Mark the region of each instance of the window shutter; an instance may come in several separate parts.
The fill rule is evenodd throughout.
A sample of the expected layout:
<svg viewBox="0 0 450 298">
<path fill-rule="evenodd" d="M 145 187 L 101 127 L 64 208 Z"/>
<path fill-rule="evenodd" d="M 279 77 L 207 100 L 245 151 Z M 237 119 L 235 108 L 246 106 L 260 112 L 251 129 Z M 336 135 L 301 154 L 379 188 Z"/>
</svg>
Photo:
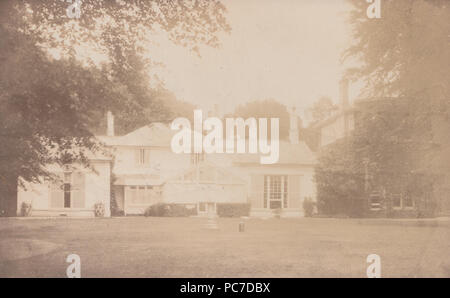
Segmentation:
<svg viewBox="0 0 450 298">
<path fill-rule="evenodd" d="M 85 206 L 85 174 L 81 172 L 76 172 L 74 173 L 73 174 L 73 183 L 71 201 L 72 199 L 71 206 L 73 208 L 84 208 Z"/>
<path fill-rule="evenodd" d="M 64 208 L 64 196 L 63 185 L 62 178 L 63 180 L 63 175 L 62 173 L 58 175 L 58 180 L 56 181 L 51 181 L 50 184 L 50 208 Z"/>
<path fill-rule="evenodd" d="M 264 176 L 262 175 L 252 175 L 251 178 L 251 191 L 250 198 L 251 208 L 264 208 L 263 204 L 264 188 Z"/>
<path fill-rule="evenodd" d="M 301 199 L 301 189 L 300 185 L 301 181 L 301 176 L 299 175 L 291 175 L 289 176 L 288 177 L 288 197 L 289 201 L 288 204 L 289 208 L 302 208 Z"/>
</svg>

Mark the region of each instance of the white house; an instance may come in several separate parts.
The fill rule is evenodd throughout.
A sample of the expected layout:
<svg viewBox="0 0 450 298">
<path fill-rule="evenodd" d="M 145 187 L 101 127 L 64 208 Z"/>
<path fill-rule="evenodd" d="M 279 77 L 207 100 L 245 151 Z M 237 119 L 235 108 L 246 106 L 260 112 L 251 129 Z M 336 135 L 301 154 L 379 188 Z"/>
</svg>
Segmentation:
<svg viewBox="0 0 450 298">
<path fill-rule="evenodd" d="M 272 216 L 275 209 L 281 209 L 281 216 L 303 216 L 302 202 L 307 197 L 315 200 L 315 186 L 313 175 L 316 158 L 304 142 L 299 141 L 296 116 L 292 118 L 289 140 L 280 140 L 280 155 L 278 163 L 270 165 L 259 164 L 259 154 L 176 154 L 172 152 L 170 145 L 172 137 L 175 133 L 165 124 L 155 123 L 142 127 L 128 134 L 121 136 L 114 136 L 114 122 L 112 114 L 108 112 L 108 124 L 107 135 L 98 137 L 111 151 L 113 158 L 91 159 L 94 171 L 75 167 L 57 170 L 62 179 L 60 183 L 44 183 L 30 186 L 27 190 L 19 190 L 18 201 L 18 211 L 24 201 L 32 204 L 33 216 L 51 215 L 82 216 L 93 216 L 95 203 L 103 203 L 106 210 L 105 215 L 110 216 L 110 195 L 112 190 L 118 209 L 122 210 L 126 215 L 143 214 L 146 208 L 159 202 L 183 204 L 197 209 L 199 215 L 216 212 L 216 204 L 221 203 L 250 203 L 252 216 Z"/>
<path fill-rule="evenodd" d="M 105 216 L 110 216 L 110 183 L 111 159 L 103 156 L 96 156 L 92 155 L 90 158 L 91 170 L 81 165 L 68 165 L 64 167 L 54 166 L 50 166 L 50 170 L 60 178 L 54 182 L 46 181 L 41 181 L 43 183 L 27 184 L 25 189 L 18 188 L 18 216 L 21 212 L 22 203 L 32 204 L 32 216 L 63 216 L 86 217 L 94 217 L 94 208 L 97 203 L 102 203 L 104 206 Z"/>
</svg>

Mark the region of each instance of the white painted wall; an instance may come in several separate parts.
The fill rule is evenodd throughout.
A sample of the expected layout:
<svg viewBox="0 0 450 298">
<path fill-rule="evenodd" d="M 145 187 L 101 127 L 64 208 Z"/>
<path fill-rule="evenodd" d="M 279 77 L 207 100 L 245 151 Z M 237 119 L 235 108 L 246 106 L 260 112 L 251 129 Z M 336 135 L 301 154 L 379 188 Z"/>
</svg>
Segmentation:
<svg viewBox="0 0 450 298">
<path fill-rule="evenodd" d="M 163 201 L 169 203 L 195 203 L 204 202 L 227 203 L 246 203 L 247 201 L 246 185 L 242 184 L 226 184 L 222 185 L 218 184 L 204 184 L 182 183 L 172 182 L 164 185 L 163 197 Z"/>
<path fill-rule="evenodd" d="M 187 169 L 190 165 L 190 154 L 176 154 L 172 152 L 170 147 L 149 147 L 127 146 L 119 146 L 114 149 L 115 159 L 113 171 L 115 175 L 140 174 L 158 174 L 164 177 L 168 177 L 177 174 L 183 169 Z M 150 151 L 149 158 L 149 162 L 143 165 L 138 163 L 135 155 L 137 150 L 144 149 Z"/>
<path fill-rule="evenodd" d="M 95 171 L 77 166 L 77 171 L 82 171 L 85 175 L 85 204 L 84 208 L 63 208 L 55 209 L 50 207 L 50 186 L 49 182 L 35 183 L 26 185 L 26 189 L 19 188 L 18 193 L 18 215 L 20 215 L 21 206 L 24 201 L 32 205 L 32 216 L 59 216 L 63 214 L 70 216 L 94 217 L 94 204 L 102 202 L 105 207 L 105 216 L 108 217 L 111 215 L 110 208 L 110 165 L 109 161 L 90 161 Z M 50 169 L 55 172 L 63 172 L 63 170 L 53 165 Z"/>
</svg>

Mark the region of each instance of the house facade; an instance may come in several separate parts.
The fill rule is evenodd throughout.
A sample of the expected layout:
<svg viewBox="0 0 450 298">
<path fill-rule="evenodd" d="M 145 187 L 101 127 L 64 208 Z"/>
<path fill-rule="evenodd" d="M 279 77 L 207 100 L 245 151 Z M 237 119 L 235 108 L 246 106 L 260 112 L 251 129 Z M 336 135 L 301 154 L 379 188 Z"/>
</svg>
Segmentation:
<svg viewBox="0 0 450 298">
<path fill-rule="evenodd" d="M 108 121 L 107 135 L 97 137 L 110 151 L 112 158 L 99 161 L 92 159 L 93 171 L 69 165 L 65 170 L 54 169 L 61 177 L 60 182 L 44 182 L 19 191 L 18 200 L 18 211 L 24 202 L 32 205 L 32 216 L 94 216 L 94 204 L 102 203 L 106 208 L 105 216 L 111 216 L 111 207 L 110 202 L 112 196 L 116 210 L 126 215 L 141 215 L 149 206 L 159 203 L 181 204 L 189 208 L 195 208 L 198 215 L 208 215 L 217 213 L 217 203 L 249 203 L 251 208 L 250 216 L 273 216 L 276 209 L 282 217 L 303 216 L 302 202 L 306 197 L 315 200 L 315 184 L 313 180 L 314 166 L 316 162 L 314 153 L 299 139 L 296 120 L 292 121 L 289 140 L 280 140 L 279 162 L 267 166 L 259 163 L 259 154 L 215 154 L 195 153 L 189 154 L 172 152 L 170 144 L 175 133 L 168 125 L 161 123 L 154 123 L 140 128 L 128 134 L 120 136 L 114 136 L 114 122 L 112 114 L 108 113 Z"/>
<path fill-rule="evenodd" d="M 95 217 L 95 204 L 103 204 L 104 216 L 110 217 L 110 187 L 111 159 L 103 157 L 91 157 L 90 162 L 92 168 L 87 168 L 83 166 L 74 164 L 62 167 L 54 165 L 49 167 L 51 171 L 56 177 L 55 181 L 44 180 L 39 183 L 29 183 L 25 185 L 25 189 L 19 187 L 17 201 L 18 203 L 17 210 L 18 216 L 22 215 L 22 209 L 25 203 L 32 207 L 31 216 L 58 216 L 81 217 Z"/>
</svg>

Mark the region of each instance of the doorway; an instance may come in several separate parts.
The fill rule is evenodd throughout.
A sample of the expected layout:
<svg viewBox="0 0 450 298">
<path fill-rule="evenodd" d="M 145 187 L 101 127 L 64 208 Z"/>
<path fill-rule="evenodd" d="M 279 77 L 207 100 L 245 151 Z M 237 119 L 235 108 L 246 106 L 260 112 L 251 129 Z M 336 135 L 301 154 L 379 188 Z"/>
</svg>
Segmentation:
<svg viewBox="0 0 450 298">
<path fill-rule="evenodd" d="M 199 201 L 197 211 L 199 216 L 200 215 L 204 216 L 215 215 L 216 213 L 216 203 L 212 202 L 200 202 Z"/>
</svg>

